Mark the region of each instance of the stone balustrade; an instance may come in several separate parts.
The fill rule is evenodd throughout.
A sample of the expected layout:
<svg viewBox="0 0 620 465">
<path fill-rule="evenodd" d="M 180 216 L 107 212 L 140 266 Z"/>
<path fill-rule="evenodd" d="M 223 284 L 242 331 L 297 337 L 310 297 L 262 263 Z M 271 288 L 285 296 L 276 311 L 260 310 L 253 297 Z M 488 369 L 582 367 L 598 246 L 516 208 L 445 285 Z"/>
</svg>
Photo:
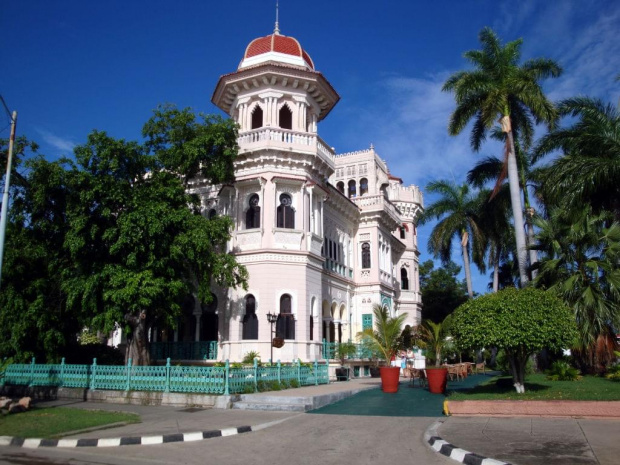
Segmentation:
<svg viewBox="0 0 620 465">
<path fill-rule="evenodd" d="M 331 165 L 334 164 L 335 153 L 317 134 L 294 131 L 280 128 L 266 127 L 243 132 L 239 134 L 238 143 L 241 149 L 254 150 L 264 147 L 270 147 L 290 149 L 300 151 L 305 151 L 312 150 L 325 161 Z"/>
</svg>

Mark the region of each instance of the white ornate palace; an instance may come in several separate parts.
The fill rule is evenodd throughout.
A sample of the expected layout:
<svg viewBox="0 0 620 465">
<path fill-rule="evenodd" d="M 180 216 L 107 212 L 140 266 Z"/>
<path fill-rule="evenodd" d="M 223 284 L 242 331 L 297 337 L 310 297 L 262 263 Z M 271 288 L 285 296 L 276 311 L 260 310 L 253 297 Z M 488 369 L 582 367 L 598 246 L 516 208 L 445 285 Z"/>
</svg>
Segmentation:
<svg viewBox="0 0 620 465">
<path fill-rule="evenodd" d="M 406 324 L 415 325 L 420 321 L 421 303 L 419 287 L 416 218 L 423 208 L 422 194 L 417 186 L 404 187 L 401 178 L 393 176 L 374 148 L 338 155 L 318 136 L 317 127 L 338 102 L 339 96 L 295 38 L 280 35 L 277 29 L 273 34 L 253 40 L 247 47 L 237 71 L 220 77 L 211 101 L 239 123 L 239 154 L 235 164 L 236 181 L 233 185 L 211 186 L 197 178 L 190 188 L 201 197 L 205 215 L 228 215 L 235 221 L 229 248 L 249 272 L 249 290 L 214 289 L 214 302 L 207 307 L 194 300 L 187 308 L 187 317 L 176 331 L 157 335 L 154 339 L 178 342 L 218 340 L 218 360 L 239 361 L 249 351 L 258 351 L 265 362 L 271 357 L 271 329 L 267 313 L 278 315 L 273 330 L 286 341 L 282 348 L 274 349 L 274 359 L 285 361 L 322 359 L 322 341 L 355 341 L 357 332 L 372 325 L 372 304 L 383 303 L 394 314 L 407 314 Z"/>
</svg>

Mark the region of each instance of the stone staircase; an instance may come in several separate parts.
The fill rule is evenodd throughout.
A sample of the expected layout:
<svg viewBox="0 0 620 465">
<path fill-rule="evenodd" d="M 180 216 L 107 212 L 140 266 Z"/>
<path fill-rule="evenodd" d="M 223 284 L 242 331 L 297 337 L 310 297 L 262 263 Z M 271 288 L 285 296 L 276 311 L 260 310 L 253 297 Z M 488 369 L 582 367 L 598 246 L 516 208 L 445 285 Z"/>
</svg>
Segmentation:
<svg viewBox="0 0 620 465">
<path fill-rule="evenodd" d="M 315 408 L 313 397 L 299 397 L 256 394 L 245 394 L 239 396 L 239 400 L 235 401 L 232 405 L 232 409 L 249 410 L 275 411 L 292 412 L 306 412 Z"/>
</svg>

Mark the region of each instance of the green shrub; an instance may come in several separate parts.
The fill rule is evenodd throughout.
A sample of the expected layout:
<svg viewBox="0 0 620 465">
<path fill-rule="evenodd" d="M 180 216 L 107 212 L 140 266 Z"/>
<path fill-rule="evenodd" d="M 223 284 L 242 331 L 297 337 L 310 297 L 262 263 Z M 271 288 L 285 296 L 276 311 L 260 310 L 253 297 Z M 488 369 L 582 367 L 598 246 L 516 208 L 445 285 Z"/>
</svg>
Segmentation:
<svg viewBox="0 0 620 465">
<path fill-rule="evenodd" d="M 579 370 L 573 367 L 565 360 L 558 360 L 553 363 L 551 368 L 546 372 L 548 380 L 555 381 L 576 381 L 582 378 L 580 374 Z"/>
<path fill-rule="evenodd" d="M 229 365 L 231 366 L 229 367 L 237 369 L 242 368 L 244 368 L 243 367 L 242 363 L 238 362 L 235 362 Z"/>
<path fill-rule="evenodd" d="M 613 381 L 620 381 L 620 364 L 618 364 L 608 368 L 606 375 L 605 373 L 605 378 L 609 379 Z"/>
<path fill-rule="evenodd" d="M 296 379 L 294 379 L 290 381 L 290 387 L 293 388 L 299 388 L 300 386 L 300 384 L 298 380 Z"/>
<path fill-rule="evenodd" d="M 65 359 L 65 364 L 91 365 L 93 363 L 93 359 L 96 358 L 98 365 L 125 365 L 125 356 L 119 349 L 99 343 L 91 344 L 90 343 L 85 345 L 73 345 L 68 347 Z"/>
<path fill-rule="evenodd" d="M 248 364 L 253 365 L 254 361 L 254 359 L 259 359 L 258 363 L 260 367 L 260 354 L 256 351 L 248 351 L 244 356 L 242 362 L 244 364 Z"/>
<path fill-rule="evenodd" d="M 254 387 L 252 384 L 245 384 L 242 393 L 245 394 L 251 394 L 255 392 Z"/>
</svg>

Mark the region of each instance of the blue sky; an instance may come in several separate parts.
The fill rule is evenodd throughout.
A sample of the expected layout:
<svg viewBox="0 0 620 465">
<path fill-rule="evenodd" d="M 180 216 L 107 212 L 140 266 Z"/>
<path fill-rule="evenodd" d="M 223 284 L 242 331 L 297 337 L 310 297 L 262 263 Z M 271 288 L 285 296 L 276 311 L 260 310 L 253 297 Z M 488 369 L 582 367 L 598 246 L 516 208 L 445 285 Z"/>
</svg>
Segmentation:
<svg viewBox="0 0 620 465">
<path fill-rule="evenodd" d="M 545 83 L 545 90 L 553 101 L 576 95 L 586 95 L 617 103 L 620 86 L 614 79 L 620 72 L 620 3 L 616 0 L 493 1 L 489 0 L 374 0 L 280 0 L 280 32 L 297 38 L 341 96 L 341 101 L 319 127 L 320 136 L 340 152 L 364 149 L 373 143 L 379 154 L 405 183 L 424 187 L 430 180 L 447 179 L 463 182 L 467 171 L 482 157 L 501 154 L 499 147 L 488 142 L 477 155 L 470 150 L 468 132 L 454 138 L 447 135 L 448 118 L 454 107 L 453 97 L 439 90 L 450 73 L 467 67 L 462 52 L 478 47 L 477 33 L 485 26 L 491 26 L 505 42 L 523 37 L 523 59 L 543 56 L 557 60 L 564 69 L 563 77 Z M 168 102 L 208 113 L 221 113 L 209 100 L 220 75 L 235 71 L 250 40 L 273 32 L 276 0 L 199 1 L 121 0 L 92 1 L 78 0 L 22 0 L 4 3 L 0 9 L 0 30 L 4 31 L 0 47 L 0 92 L 11 110 L 18 110 L 18 133 L 40 142 L 41 152 L 51 159 L 71 154 L 73 146 L 84 142 L 91 129 L 103 130 L 117 138 L 138 139 L 144 122 L 159 103 Z M 421 260 L 427 259 L 426 242 L 431 225 L 420 229 Z M 488 278 L 475 272 L 474 289 L 484 293 Z M 0 137 L 8 137 L 8 120 L 0 119 Z M 454 260 L 460 263 L 459 251 L 455 243 Z"/>
</svg>

